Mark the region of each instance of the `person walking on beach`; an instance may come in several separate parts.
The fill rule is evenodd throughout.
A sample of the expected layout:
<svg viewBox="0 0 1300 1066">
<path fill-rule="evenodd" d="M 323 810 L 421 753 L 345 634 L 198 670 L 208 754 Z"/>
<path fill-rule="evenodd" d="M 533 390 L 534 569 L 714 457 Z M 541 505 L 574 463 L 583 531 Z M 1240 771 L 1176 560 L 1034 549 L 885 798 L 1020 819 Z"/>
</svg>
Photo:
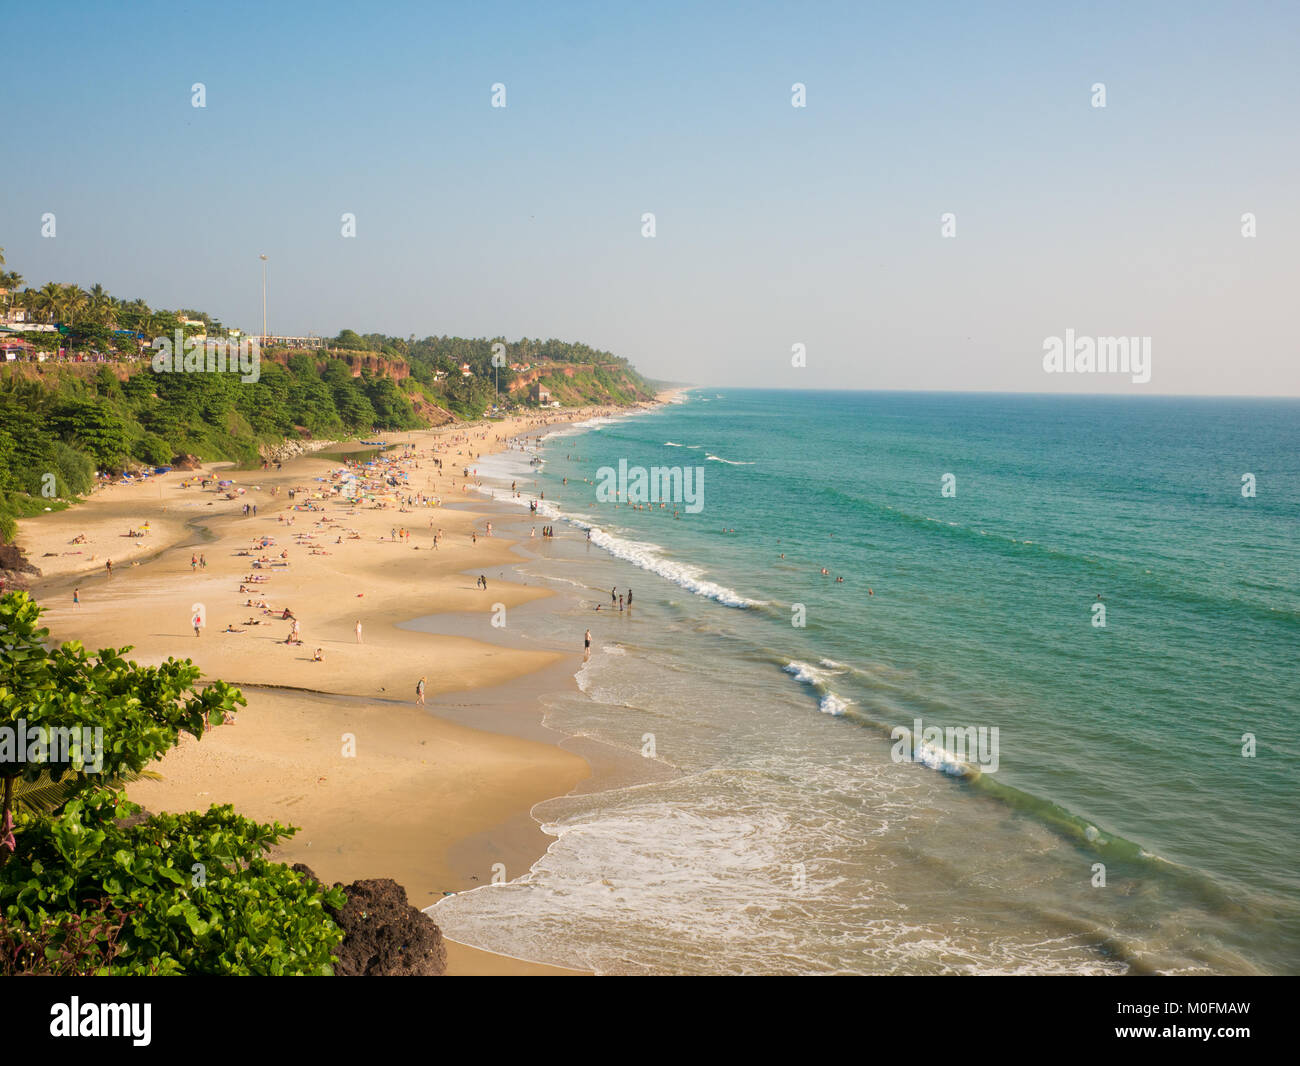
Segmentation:
<svg viewBox="0 0 1300 1066">
<path fill-rule="evenodd" d="M 202 619 L 201 614 L 196 613 L 192 620 L 192 623 L 196 638 L 200 636 L 200 629 L 202 625 Z"/>
<path fill-rule="evenodd" d="M 425 690 L 426 678 L 422 676 L 418 682 L 416 688 L 417 697 L 416 701 L 417 705 L 425 705 Z"/>
<path fill-rule="evenodd" d="M 105 564 L 108 578 L 112 579 L 111 578 L 113 565 L 111 559 L 108 559 Z"/>
<path fill-rule="evenodd" d="M 192 554 L 191 564 L 192 572 L 197 568 L 197 555 Z"/>
<path fill-rule="evenodd" d="M 79 605 L 79 589 L 74 588 L 74 592 L 73 599 L 74 606 Z"/>
<path fill-rule="evenodd" d="M 204 554 L 200 554 L 199 559 L 199 567 L 205 569 L 206 567 L 206 560 Z"/>
<path fill-rule="evenodd" d="M 355 624 L 356 642 L 361 645 L 362 642 L 362 622 L 358 619 Z"/>
<path fill-rule="evenodd" d="M 584 662 L 590 661 L 590 653 L 592 637 L 590 629 L 587 629 L 585 633 L 584 642 Z"/>
</svg>

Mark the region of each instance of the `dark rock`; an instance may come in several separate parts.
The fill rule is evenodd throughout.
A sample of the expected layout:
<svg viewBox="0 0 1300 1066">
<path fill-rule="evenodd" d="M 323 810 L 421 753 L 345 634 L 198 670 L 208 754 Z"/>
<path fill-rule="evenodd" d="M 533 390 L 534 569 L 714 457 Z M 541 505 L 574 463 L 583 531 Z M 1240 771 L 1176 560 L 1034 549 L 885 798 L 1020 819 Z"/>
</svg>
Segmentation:
<svg viewBox="0 0 1300 1066">
<path fill-rule="evenodd" d="M 326 887 L 319 879 L 311 868 L 302 863 L 296 863 L 291 866 L 292 871 L 303 875 L 323 888 Z"/>
<path fill-rule="evenodd" d="M 191 454 L 183 453 L 174 457 L 171 463 L 172 469 L 183 471 L 190 471 L 200 469 L 201 465 L 201 459 Z"/>
<path fill-rule="evenodd" d="M 142 809 L 134 814 L 124 816 L 116 820 L 120 829 L 128 829 L 147 821 L 147 820 L 155 816 L 146 809 Z"/>
<path fill-rule="evenodd" d="M 14 544 L 0 544 L 0 570 L 9 571 L 16 573 L 25 573 L 40 576 L 40 571 L 25 558 L 20 550 Z"/>
<path fill-rule="evenodd" d="M 409 903 L 404 888 L 391 879 L 365 879 L 341 887 L 348 901 L 340 912 L 327 907 L 327 912 L 346 934 L 336 953 L 338 960 L 334 967 L 335 976 L 434 976 L 443 974 L 446 964 L 446 952 L 441 932 L 432 919 Z M 300 862 L 292 869 L 322 884 L 311 869 Z"/>
<path fill-rule="evenodd" d="M 10 591 L 28 589 L 30 577 L 40 577 L 41 571 L 24 557 L 21 551 L 14 544 L 0 544 L 0 593 Z"/>
</svg>

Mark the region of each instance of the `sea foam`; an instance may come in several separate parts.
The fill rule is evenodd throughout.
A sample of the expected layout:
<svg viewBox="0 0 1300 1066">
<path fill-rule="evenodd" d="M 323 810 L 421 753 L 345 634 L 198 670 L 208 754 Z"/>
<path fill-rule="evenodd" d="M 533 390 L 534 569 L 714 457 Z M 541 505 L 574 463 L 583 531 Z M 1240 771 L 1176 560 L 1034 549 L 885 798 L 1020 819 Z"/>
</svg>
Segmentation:
<svg viewBox="0 0 1300 1066">
<path fill-rule="evenodd" d="M 844 699 L 830 690 L 824 672 L 806 663 L 795 661 L 791 661 L 781 669 L 800 683 L 809 686 L 819 697 L 819 709 L 824 713 L 837 717 L 842 716 L 850 705 L 850 701 Z"/>
<path fill-rule="evenodd" d="M 703 568 L 693 564 L 667 558 L 662 547 L 653 543 L 637 541 L 611 533 L 578 516 L 564 513 L 550 501 L 538 499 L 536 514 L 546 519 L 566 521 L 590 533 L 591 542 L 615 557 L 631 563 L 639 568 L 656 574 L 692 593 L 734 608 L 751 608 L 765 605 L 765 601 L 752 599 L 733 589 L 705 578 Z M 533 499 L 526 494 L 517 498 L 511 493 L 483 485 L 477 490 L 495 500 L 519 506 L 528 506 Z M 502 465 L 484 472 L 491 476 L 511 476 L 501 473 Z"/>
</svg>

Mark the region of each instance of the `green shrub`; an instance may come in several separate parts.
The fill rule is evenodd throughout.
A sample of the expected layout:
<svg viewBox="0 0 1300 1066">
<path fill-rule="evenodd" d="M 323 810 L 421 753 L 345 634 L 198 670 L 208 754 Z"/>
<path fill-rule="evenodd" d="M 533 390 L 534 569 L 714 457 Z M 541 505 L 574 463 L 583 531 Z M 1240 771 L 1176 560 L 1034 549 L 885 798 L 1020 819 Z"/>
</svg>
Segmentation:
<svg viewBox="0 0 1300 1066">
<path fill-rule="evenodd" d="M 115 974 L 254 975 L 329 975 L 333 952 L 344 936 L 323 908 L 344 906 L 342 890 L 322 891 L 316 883 L 283 864 L 268 861 L 263 854 L 297 830 L 274 823 L 265 826 L 238 815 L 231 806 L 214 806 L 205 811 L 155 815 L 125 828 L 121 822 L 141 809 L 101 788 L 69 801 L 57 816 L 18 815 L 22 841 L 13 859 L 0 869 L 0 913 L 8 925 L 24 930 L 65 929 L 78 931 L 105 908 L 122 915 L 108 972 Z M 56 947 L 66 946 L 67 937 L 50 936 Z M 91 950 L 89 960 L 102 966 L 104 961 Z"/>
<path fill-rule="evenodd" d="M 52 443 L 51 456 L 51 463 L 58 482 L 60 496 L 81 496 L 90 492 L 94 485 L 95 467 L 94 461 L 88 456 L 61 441 L 56 441 Z"/>
<path fill-rule="evenodd" d="M 77 641 L 51 647 L 36 604 L 25 592 L 0 596 L 0 721 L 20 742 L 0 748 L 4 821 L 14 829 L 0 844 L 0 946 L 56 952 L 65 967 L 119 974 L 325 974 L 342 935 L 322 906 L 342 907 L 342 895 L 265 858 L 265 852 L 297 831 L 276 823 L 262 825 L 240 816 L 228 805 L 201 812 L 153 815 L 134 824 L 123 824 L 141 810 L 112 791 L 109 784 L 152 763 L 176 744 L 182 731 L 200 738 L 210 722 L 222 722 L 244 698 L 219 680 L 197 691 L 198 669 L 189 660 L 145 668 L 121 658 L 126 649 L 103 648 L 90 656 Z M 66 794 L 40 808 L 14 805 L 13 783 L 19 778 L 63 784 Z M 76 740 L 42 754 L 28 743 L 35 729 L 63 732 Z M 120 923 L 95 924 L 104 914 L 121 915 Z M 113 936 L 111 952 L 102 938 Z"/>
</svg>

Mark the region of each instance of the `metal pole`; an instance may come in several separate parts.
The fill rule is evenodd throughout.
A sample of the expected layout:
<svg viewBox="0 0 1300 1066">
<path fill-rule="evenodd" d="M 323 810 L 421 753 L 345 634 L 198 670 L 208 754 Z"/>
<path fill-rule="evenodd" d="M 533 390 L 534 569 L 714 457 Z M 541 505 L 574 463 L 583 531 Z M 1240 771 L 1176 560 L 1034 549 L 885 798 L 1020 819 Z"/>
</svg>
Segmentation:
<svg viewBox="0 0 1300 1066">
<path fill-rule="evenodd" d="M 265 347 L 267 339 L 266 333 L 267 305 L 266 299 L 267 277 L 267 257 L 264 253 L 259 256 L 263 263 L 263 283 L 262 287 L 263 303 L 263 323 L 262 346 Z"/>
</svg>

